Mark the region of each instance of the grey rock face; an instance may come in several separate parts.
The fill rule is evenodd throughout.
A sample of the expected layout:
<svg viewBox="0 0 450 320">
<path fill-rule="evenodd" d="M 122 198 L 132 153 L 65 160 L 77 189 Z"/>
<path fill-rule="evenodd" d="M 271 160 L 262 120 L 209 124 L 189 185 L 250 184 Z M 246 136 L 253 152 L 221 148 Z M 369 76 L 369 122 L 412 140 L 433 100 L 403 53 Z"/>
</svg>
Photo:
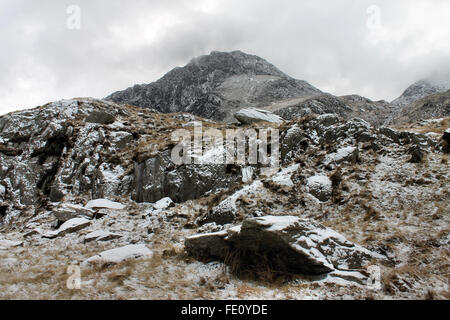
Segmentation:
<svg viewBox="0 0 450 320">
<path fill-rule="evenodd" d="M 321 175 L 317 175 L 309 178 L 308 177 L 307 183 L 307 187 L 309 191 L 309 193 L 319 200 L 323 202 L 327 201 L 331 198 L 332 194 L 332 183 L 330 179 L 326 176 Z"/>
<path fill-rule="evenodd" d="M 408 87 L 402 95 L 398 98 L 393 101 L 392 100 L 392 104 L 404 107 L 418 100 L 437 93 L 441 93 L 450 90 L 450 81 L 443 79 L 437 80 L 425 79 L 417 82 Z"/>
<path fill-rule="evenodd" d="M 153 108 L 164 113 L 175 112 L 187 112 L 211 119 L 233 121 L 233 111 L 246 107 L 256 107 L 269 104 L 276 101 L 320 93 L 320 91 L 304 81 L 296 80 L 286 75 L 264 59 L 238 51 L 228 53 L 222 52 L 213 52 L 209 55 L 199 57 L 194 59 L 183 68 L 176 68 L 154 83 L 134 86 L 123 91 L 114 93 L 105 99 L 121 103 L 126 103 L 146 108 Z"/>
<path fill-rule="evenodd" d="M 198 198 L 204 195 L 208 192 L 213 192 L 223 188 L 227 188 L 236 184 L 242 180 L 242 176 L 240 172 L 234 173 L 229 170 L 229 166 L 224 164 L 190 165 L 177 166 L 172 162 L 169 151 L 162 153 L 154 158 L 149 159 L 141 163 L 136 163 L 134 173 L 134 189 L 133 198 L 139 202 L 155 202 L 165 197 L 169 197 L 176 202 L 182 202 Z"/>
<path fill-rule="evenodd" d="M 384 135 L 394 142 L 403 145 L 408 144 L 412 144 L 416 145 L 420 147 L 434 147 L 436 144 L 436 142 L 426 135 L 414 132 L 402 131 L 401 132 L 391 128 L 383 127 L 379 129 L 380 134 Z"/>
<path fill-rule="evenodd" d="M 352 110 L 344 104 L 339 98 L 329 94 L 321 94 L 298 101 L 293 100 L 292 104 L 288 106 L 278 109 L 275 113 L 280 116 L 284 119 L 289 120 L 293 120 L 307 115 L 314 114 L 324 114 L 335 113 L 341 116 L 347 115 L 346 113 Z"/>
<path fill-rule="evenodd" d="M 279 102 L 280 108 L 275 102 L 270 108 L 272 110 L 276 109 L 275 113 L 279 115 L 284 119 L 289 120 L 294 120 L 308 115 L 315 114 L 321 115 L 330 113 L 339 115 L 343 119 L 348 120 L 355 118 L 360 118 L 368 122 L 374 126 L 379 126 L 384 123 L 393 109 L 390 103 L 383 101 L 374 102 L 369 99 L 355 95 L 349 96 L 338 97 L 328 94 L 322 94 L 304 99 L 296 100 L 292 100 L 292 102 Z"/>
<path fill-rule="evenodd" d="M 65 196 L 84 195 L 92 199 L 106 198 L 114 200 L 115 197 L 132 195 L 137 201 L 155 202 L 165 197 L 169 197 L 178 202 L 195 199 L 207 193 L 232 186 L 242 180 L 241 170 L 234 170 L 230 166 L 222 164 L 188 165 L 176 166 L 170 158 L 170 133 L 179 128 L 183 128 L 186 120 L 178 120 L 180 115 L 159 115 L 150 111 L 98 100 L 84 98 L 80 99 L 55 102 L 36 109 L 14 113 L 0 117 L 0 196 L 2 216 L 14 209 L 22 210 L 25 206 L 40 203 L 64 201 Z M 60 221 L 87 215 L 76 210 L 65 208 L 58 208 L 55 213 Z M 87 119 L 93 115 L 111 115 L 110 121 L 102 121 L 110 124 L 90 123 Z"/>
<path fill-rule="evenodd" d="M 435 119 L 450 116 L 450 91 L 445 91 L 447 92 L 438 93 L 431 95 L 425 97 L 414 101 L 406 106 L 402 106 L 392 117 L 390 123 L 397 124 L 402 124 L 416 121 L 420 121 L 430 119 Z"/>
<path fill-rule="evenodd" d="M 186 239 L 185 246 L 187 252 L 198 259 L 203 260 L 217 259 L 224 260 L 229 263 L 242 263 L 241 267 L 256 268 L 262 265 L 262 259 L 266 259 L 273 269 L 278 271 L 299 274 L 321 274 L 330 272 L 336 269 L 346 270 L 360 268 L 374 258 L 383 259 L 383 257 L 346 240 L 343 236 L 332 230 L 315 223 L 292 216 L 277 217 L 272 216 L 248 219 L 244 221 L 242 225 L 228 230 L 210 234 L 196 235 Z"/>
<path fill-rule="evenodd" d="M 102 111 L 96 111 L 98 110 L 91 112 L 89 116 L 86 118 L 86 122 L 90 123 L 105 124 L 111 124 L 115 122 L 115 117 L 112 115 L 106 112 Z"/>
</svg>

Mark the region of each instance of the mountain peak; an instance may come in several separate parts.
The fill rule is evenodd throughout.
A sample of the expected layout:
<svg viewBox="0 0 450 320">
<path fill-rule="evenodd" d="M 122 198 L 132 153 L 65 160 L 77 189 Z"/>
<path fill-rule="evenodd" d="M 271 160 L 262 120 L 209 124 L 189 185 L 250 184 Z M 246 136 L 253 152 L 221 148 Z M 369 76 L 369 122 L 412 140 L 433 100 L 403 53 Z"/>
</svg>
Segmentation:
<svg viewBox="0 0 450 320">
<path fill-rule="evenodd" d="M 450 89 L 450 74 L 442 75 L 425 78 L 418 81 L 409 86 L 400 97 L 391 102 L 392 104 L 404 107 L 418 100 L 437 93 L 442 93 Z"/>
<path fill-rule="evenodd" d="M 153 108 L 162 112 L 189 112 L 199 116 L 216 120 L 231 121 L 233 112 L 243 108 L 265 106 L 277 101 L 310 96 L 322 92 L 305 81 L 293 79 L 262 58 L 239 51 L 225 52 L 214 51 L 209 54 L 193 58 L 186 66 L 175 68 L 157 81 L 146 85 L 138 85 L 113 94 L 106 98 L 115 102 L 126 103 L 146 108 Z"/>
</svg>

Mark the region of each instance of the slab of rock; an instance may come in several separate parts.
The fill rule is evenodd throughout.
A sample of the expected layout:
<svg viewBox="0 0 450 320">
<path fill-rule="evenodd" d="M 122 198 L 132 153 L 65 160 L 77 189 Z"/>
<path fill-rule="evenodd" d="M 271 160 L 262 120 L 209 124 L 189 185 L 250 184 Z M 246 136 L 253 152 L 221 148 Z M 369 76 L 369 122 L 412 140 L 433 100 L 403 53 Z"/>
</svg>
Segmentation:
<svg viewBox="0 0 450 320">
<path fill-rule="evenodd" d="M 344 162 L 355 163 L 356 163 L 359 157 L 359 151 L 357 147 L 349 146 L 350 147 L 346 147 L 338 149 L 337 152 L 327 155 L 324 161 L 326 165 L 334 164 L 336 165 Z"/>
<path fill-rule="evenodd" d="M 121 237 L 123 237 L 121 235 L 112 233 L 107 231 L 102 230 L 98 230 L 90 233 L 85 236 L 85 242 L 100 241 L 108 241 L 120 238 Z"/>
<path fill-rule="evenodd" d="M 243 124 L 249 124 L 262 121 L 274 123 L 279 123 L 283 122 L 283 119 L 279 116 L 272 113 L 266 110 L 257 109 L 253 108 L 249 108 L 247 109 L 243 109 L 238 112 L 234 115 L 235 118 Z"/>
<path fill-rule="evenodd" d="M 381 255 L 372 252 L 349 241 L 336 232 L 319 224 L 292 216 L 267 216 L 258 218 L 246 219 L 241 226 L 237 226 L 225 231 L 215 233 L 195 235 L 186 239 L 185 244 L 186 251 L 191 255 L 202 261 L 212 260 L 220 260 L 232 263 L 234 261 L 227 261 L 231 255 L 245 258 L 247 266 L 251 265 L 256 268 L 260 265 L 264 258 L 272 268 L 277 271 L 298 274 L 322 274 L 338 270 L 346 270 L 359 269 L 372 259 L 385 259 Z"/>
<path fill-rule="evenodd" d="M 331 199 L 332 193 L 332 183 L 330 179 L 326 176 L 321 175 L 317 175 L 311 177 L 307 179 L 307 186 L 309 193 L 319 200 L 323 202 L 325 202 Z"/>
<path fill-rule="evenodd" d="M 131 259 L 150 258 L 153 256 L 153 252 L 143 244 L 137 245 L 130 245 L 126 246 L 105 251 L 86 260 L 82 265 L 87 265 L 98 262 L 105 263 L 119 263 Z"/>
<path fill-rule="evenodd" d="M 65 222 L 72 219 L 81 217 L 89 219 L 93 219 L 96 212 L 92 210 L 78 205 L 66 204 L 64 204 L 53 210 L 53 215 L 59 220 L 57 221 Z"/>
<path fill-rule="evenodd" d="M 125 208 L 125 205 L 121 204 L 122 203 L 115 202 L 105 199 L 95 199 L 97 200 L 92 200 L 87 203 L 85 207 L 85 208 L 92 209 L 106 209 L 121 210 Z"/>
<path fill-rule="evenodd" d="M 68 221 L 61 225 L 59 229 L 45 233 L 42 237 L 52 239 L 59 237 L 65 236 L 67 234 L 76 232 L 85 228 L 91 225 L 91 221 L 85 218 L 75 218 Z"/>
<path fill-rule="evenodd" d="M 175 206 L 175 205 L 171 198 L 166 197 L 156 202 L 153 206 L 155 210 L 164 210 L 169 208 Z"/>
</svg>

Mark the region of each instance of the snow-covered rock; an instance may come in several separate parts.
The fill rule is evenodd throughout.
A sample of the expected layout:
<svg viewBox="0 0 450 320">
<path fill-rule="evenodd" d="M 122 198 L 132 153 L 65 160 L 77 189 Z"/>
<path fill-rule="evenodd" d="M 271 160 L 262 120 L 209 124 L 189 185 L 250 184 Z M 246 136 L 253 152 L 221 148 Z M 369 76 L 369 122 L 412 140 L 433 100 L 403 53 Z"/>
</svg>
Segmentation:
<svg viewBox="0 0 450 320">
<path fill-rule="evenodd" d="M 87 265 L 98 262 L 103 263 L 119 263 L 128 260 L 133 259 L 150 258 L 153 256 L 153 252 L 144 244 L 140 244 L 138 245 L 129 245 L 105 251 L 86 260 L 82 265 Z"/>
<path fill-rule="evenodd" d="M 125 208 L 123 204 L 106 199 L 95 199 L 97 200 L 92 200 L 87 203 L 85 207 L 85 208 L 90 209 L 106 209 L 121 210 Z"/>
<path fill-rule="evenodd" d="M 90 233 L 85 236 L 85 242 L 98 241 L 107 241 L 120 238 L 121 236 L 122 235 L 115 234 L 108 231 L 102 230 L 97 230 Z"/>
<path fill-rule="evenodd" d="M 240 251 L 245 252 L 246 266 L 256 267 L 261 266 L 261 257 L 264 255 L 273 269 L 284 272 L 300 274 L 321 274 L 330 272 L 336 269 L 340 270 L 359 269 L 372 259 L 385 259 L 383 257 L 351 242 L 338 233 L 319 224 L 292 216 L 268 216 L 257 218 L 246 219 L 242 225 L 227 230 L 214 233 L 194 235 L 186 239 L 185 246 L 187 252 L 198 259 L 211 259 L 224 260 L 231 252 Z"/>
<path fill-rule="evenodd" d="M 249 124 L 262 121 L 274 123 L 279 123 L 283 122 L 283 119 L 279 116 L 272 113 L 270 111 L 252 108 L 247 108 L 249 109 L 243 109 L 238 112 L 234 115 L 236 119 L 240 121 L 243 124 Z"/>
<path fill-rule="evenodd" d="M 339 164 L 343 162 L 355 163 L 358 159 L 359 155 L 359 151 L 357 147 L 349 146 L 350 147 L 346 147 L 338 149 L 337 152 L 327 155 L 324 161 L 325 165 L 335 164 L 335 165 Z"/>
<path fill-rule="evenodd" d="M 272 181 L 276 184 L 280 186 L 286 186 L 290 187 L 294 186 L 294 184 L 291 178 L 294 173 L 298 170 L 300 166 L 299 164 L 296 164 L 291 166 L 284 169 L 272 177 Z"/>
<path fill-rule="evenodd" d="M 82 217 L 89 219 L 93 219 L 94 215 L 95 215 L 95 211 L 92 210 L 79 205 L 77 205 L 64 203 L 59 206 L 53 210 L 53 212 L 54 216 L 59 220 L 57 221 L 65 222 L 72 219 Z"/>
<path fill-rule="evenodd" d="M 222 225 L 231 223 L 235 220 L 238 208 L 237 206 L 237 202 L 242 196 L 246 196 L 253 197 L 263 186 L 263 184 L 259 179 L 251 184 L 244 187 L 225 199 L 215 207 L 208 213 L 203 217 L 201 222 L 204 224 L 213 222 L 217 224 Z"/>
<path fill-rule="evenodd" d="M 54 239 L 52 238 L 62 237 L 70 233 L 74 233 L 87 227 L 91 225 L 91 221 L 85 218 L 75 218 L 66 222 L 60 226 L 57 230 L 48 232 L 43 234 L 43 237 L 45 238 Z"/>
<path fill-rule="evenodd" d="M 166 197 L 156 202 L 153 206 L 155 210 L 164 210 L 174 206 L 175 205 L 171 198 Z"/>
<path fill-rule="evenodd" d="M 307 186 L 309 193 L 319 200 L 323 202 L 327 201 L 331 198 L 332 194 L 332 183 L 330 179 L 326 176 L 322 175 L 316 175 L 307 179 Z"/>
<path fill-rule="evenodd" d="M 245 167 L 241 169 L 242 175 L 242 182 L 245 183 L 249 182 L 253 180 L 254 168 L 249 166 L 250 167 Z"/>
</svg>

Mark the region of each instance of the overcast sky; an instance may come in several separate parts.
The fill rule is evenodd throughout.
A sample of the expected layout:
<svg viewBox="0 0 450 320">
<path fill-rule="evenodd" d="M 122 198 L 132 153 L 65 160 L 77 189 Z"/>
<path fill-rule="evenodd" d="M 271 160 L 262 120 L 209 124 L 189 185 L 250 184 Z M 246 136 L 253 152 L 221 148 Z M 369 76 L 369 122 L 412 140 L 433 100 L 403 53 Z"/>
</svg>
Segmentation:
<svg viewBox="0 0 450 320">
<path fill-rule="evenodd" d="M 192 57 L 208 53 L 214 50 L 225 51 L 240 50 L 263 57 L 292 77 L 305 80 L 322 90 L 338 95 L 357 93 L 376 100 L 382 99 L 391 100 L 399 96 L 408 85 L 417 80 L 443 70 L 450 70 L 450 1 L 446 0 L 328 0 L 303 1 L 295 0 L 167 0 L 163 1 L 145 0 L 39 0 L 0 0 L 0 114 L 66 98 L 87 96 L 101 98 L 137 83 L 148 83 L 156 80 L 174 67 L 186 65 Z"/>
</svg>

